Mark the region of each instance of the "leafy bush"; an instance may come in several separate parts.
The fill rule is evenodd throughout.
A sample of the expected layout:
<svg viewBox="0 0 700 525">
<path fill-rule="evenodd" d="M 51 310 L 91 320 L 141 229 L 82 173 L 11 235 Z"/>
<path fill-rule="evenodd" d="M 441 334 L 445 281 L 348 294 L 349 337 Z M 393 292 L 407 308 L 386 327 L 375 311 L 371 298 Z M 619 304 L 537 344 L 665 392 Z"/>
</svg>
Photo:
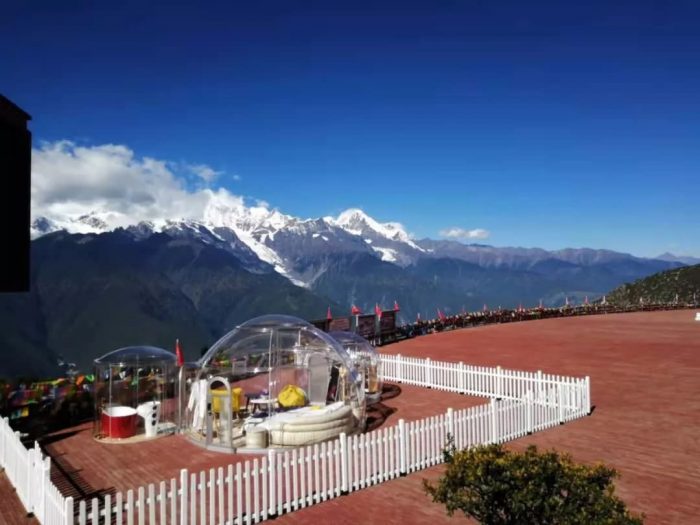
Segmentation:
<svg viewBox="0 0 700 525">
<path fill-rule="evenodd" d="M 531 446 L 521 453 L 508 450 L 499 445 L 482 446 L 457 452 L 451 444 L 444 453 L 447 469 L 443 477 L 434 484 L 424 481 L 425 489 L 435 502 L 444 504 L 449 515 L 459 511 L 485 525 L 520 524 L 582 524 L 643 524 L 643 517 L 631 515 L 624 503 L 614 493 L 613 481 L 618 475 L 614 469 L 601 465 L 590 466 L 574 463 L 570 456 L 553 451 L 539 452 L 535 446 Z"/>
</svg>

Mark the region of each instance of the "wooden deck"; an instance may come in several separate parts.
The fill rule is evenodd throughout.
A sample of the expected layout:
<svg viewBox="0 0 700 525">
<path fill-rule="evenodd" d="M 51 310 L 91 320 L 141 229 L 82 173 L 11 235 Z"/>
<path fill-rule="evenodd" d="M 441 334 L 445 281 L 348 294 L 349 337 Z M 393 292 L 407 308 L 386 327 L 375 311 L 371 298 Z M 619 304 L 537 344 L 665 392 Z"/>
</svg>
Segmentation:
<svg viewBox="0 0 700 525">
<path fill-rule="evenodd" d="M 591 377 L 594 415 L 511 443 L 516 449 L 530 443 L 571 453 L 579 461 L 591 462 L 602 461 L 619 469 L 618 492 L 633 510 L 647 513 L 647 523 L 695 523 L 700 510 L 696 496 L 700 489 L 700 361 L 700 323 L 693 321 L 694 311 L 671 311 L 557 319 L 481 327 L 426 336 L 382 348 L 383 352 L 484 365 Z M 181 467 L 196 471 L 251 458 L 206 451 L 179 435 L 134 445 L 108 445 L 93 441 L 89 424 L 48 438 L 44 447 L 54 460 L 54 477 L 65 492 L 79 498 L 132 488 L 177 476 Z M 436 467 L 278 518 L 279 523 L 389 524 L 462 521 L 464 517 L 446 518 L 443 508 L 432 503 L 422 490 L 422 479 L 439 477 L 443 467 Z M 371 425 L 392 424 L 401 417 L 409 420 L 435 414 L 449 407 L 462 408 L 485 402 L 481 399 L 403 385 L 388 389 L 386 398 L 372 415 Z M 6 494 L 0 485 L 0 497 Z"/>
</svg>

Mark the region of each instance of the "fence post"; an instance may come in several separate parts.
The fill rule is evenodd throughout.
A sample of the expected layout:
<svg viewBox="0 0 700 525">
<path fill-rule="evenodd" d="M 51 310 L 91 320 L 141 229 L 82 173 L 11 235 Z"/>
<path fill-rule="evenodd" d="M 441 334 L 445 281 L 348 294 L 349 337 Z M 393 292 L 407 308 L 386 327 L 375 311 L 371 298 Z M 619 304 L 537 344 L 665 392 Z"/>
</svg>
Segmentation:
<svg viewBox="0 0 700 525">
<path fill-rule="evenodd" d="M 425 369 L 424 380 L 427 387 L 428 388 L 432 388 L 433 384 L 432 379 L 433 374 L 432 373 L 432 363 L 430 358 L 428 357 L 425 361 Z"/>
<path fill-rule="evenodd" d="M 341 473 L 341 494 L 346 494 L 349 492 L 348 487 L 348 473 L 349 461 L 347 439 L 347 434 L 343 432 L 339 437 L 340 451 Z"/>
<path fill-rule="evenodd" d="M 6 418 L 2 418 L 0 421 L 0 472 L 4 471 L 6 463 L 5 457 L 6 439 L 7 430 L 6 429 Z"/>
<path fill-rule="evenodd" d="M 38 445 L 35 441 L 36 448 L 39 449 L 39 460 L 41 463 L 41 469 L 40 492 L 34 511 L 36 516 L 38 510 L 38 520 L 43 523 L 46 518 L 46 497 L 47 485 L 50 481 L 50 458 L 43 458 Z"/>
<path fill-rule="evenodd" d="M 268 478 L 269 492 L 269 507 L 268 514 L 273 517 L 277 512 L 277 503 L 276 499 L 277 489 L 277 464 L 276 453 L 274 449 L 270 449 L 268 455 L 268 470 L 269 474 Z"/>
<path fill-rule="evenodd" d="M 401 361 L 401 354 L 397 354 L 396 357 L 396 381 L 400 384 L 403 380 Z"/>
<path fill-rule="evenodd" d="M 503 396 L 503 386 L 502 382 L 503 378 L 501 366 L 500 365 L 496 367 L 496 385 L 495 392 L 497 400 L 500 400 Z"/>
<path fill-rule="evenodd" d="M 587 412 L 586 413 L 587 415 L 591 415 L 592 411 L 591 412 L 592 407 L 591 403 L 590 386 L 590 376 L 586 376 L 585 379 L 585 390 L 586 400 L 585 400 Z"/>
<path fill-rule="evenodd" d="M 404 477 L 407 473 L 407 444 L 408 442 L 407 437 L 405 419 L 399 419 L 398 423 L 399 445 L 399 466 L 400 474 Z"/>
<path fill-rule="evenodd" d="M 542 398 L 541 396 L 543 381 L 543 375 L 541 370 L 538 370 L 537 373 L 536 397 L 536 401 L 537 400 L 541 402 Z"/>
<path fill-rule="evenodd" d="M 188 521 L 187 521 L 189 509 L 188 506 L 188 469 L 181 469 L 180 472 L 180 525 L 187 525 Z M 194 493 L 192 497 L 195 497 Z"/>
<path fill-rule="evenodd" d="M 62 525 L 74 525 L 74 502 L 73 497 L 69 497 L 65 498 L 64 502 L 63 517 L 63 521 Z"/>
<path fill-rule="evenodd" d="M 491 398 L 490 402 L 491 426 L 491 443 L 498 443 L 498 415 L 497 408 L 498 402 L 496 398 Z"/>
<path fill-rule="evenodd" d="M 527 434 L 530 435 L 534 432 L 534 402 L 533 398 L 534 396 L 532 390 L 528 390 L 526 394 L 525 400 L 526 404 L 526 424 Z"/>
<path fill-rule="evenodd" d="M 562 425 L 564 424 L 564 401 L 563 397 L 564 391 L 563 384 L 560 379 L 557 383 L 557 392 L 558 412 L 559 424 Z"/>
<path fill-rule="evenodd" d="M 459 393 L 463 395 L 466 394 L 466 374 L 464 364 L 461 360 L 458 366 L 459 373 L 458 388 Z"/>
<path fill-rule="evenodd" d="M 36 459 L 36 448 L 30 448 L 29 450 L 25 449 L 27 453 L 27 463 L 25 492 L 27 517 L 32 517 L 34 514 L 34 497 L 35 493 L 33 485 L 34 471 L 34 466 Z"/>
<path fill-rule="evenodd" d="M 448 437 L 452 437 L 451 438 L 455 447 L 459 448 L 456 439 L 455 425 L 454 416 L 454 411 L 451 407 L 447 409 L 446 418 Z"/>
</svg>

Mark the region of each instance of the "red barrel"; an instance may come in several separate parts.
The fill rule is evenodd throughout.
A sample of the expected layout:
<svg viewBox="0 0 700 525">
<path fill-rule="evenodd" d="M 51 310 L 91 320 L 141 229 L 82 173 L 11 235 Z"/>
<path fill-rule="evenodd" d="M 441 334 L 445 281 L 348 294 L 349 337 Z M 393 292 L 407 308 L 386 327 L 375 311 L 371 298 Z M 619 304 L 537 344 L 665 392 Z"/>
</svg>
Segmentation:
<svg viewBox="0 0 700 525">
<path fill-rule="evenodd" d="M 116 438 L 126 438 L 134 436 L 136 432 L 137 418 L 137 414 L 134 408 L 123 406 L 106 407 L 102 411 L 101 418 L 102 432 L 105 437 Z"/>
</svg>

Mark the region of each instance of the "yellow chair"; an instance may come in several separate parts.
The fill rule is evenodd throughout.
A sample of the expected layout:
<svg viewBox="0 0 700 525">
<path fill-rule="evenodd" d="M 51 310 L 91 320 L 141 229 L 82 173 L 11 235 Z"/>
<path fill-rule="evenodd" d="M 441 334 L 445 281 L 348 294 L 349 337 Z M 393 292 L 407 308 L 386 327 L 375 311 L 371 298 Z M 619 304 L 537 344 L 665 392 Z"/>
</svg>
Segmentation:
<svg viewBox="0 0 700 525">
<path fill-rule="evenodd" d="M 223 402 L 226 397 L 227 393 L 225 388 L 210 389 L 211 397 L 211 405 L 212 411 L 216 416 L 220 416 L 223 412 Z M 232 415 L 237 418 L 241 408 L 243 393 L 242 387 L 231 387 L 231 399 Z"/>
</svg>

